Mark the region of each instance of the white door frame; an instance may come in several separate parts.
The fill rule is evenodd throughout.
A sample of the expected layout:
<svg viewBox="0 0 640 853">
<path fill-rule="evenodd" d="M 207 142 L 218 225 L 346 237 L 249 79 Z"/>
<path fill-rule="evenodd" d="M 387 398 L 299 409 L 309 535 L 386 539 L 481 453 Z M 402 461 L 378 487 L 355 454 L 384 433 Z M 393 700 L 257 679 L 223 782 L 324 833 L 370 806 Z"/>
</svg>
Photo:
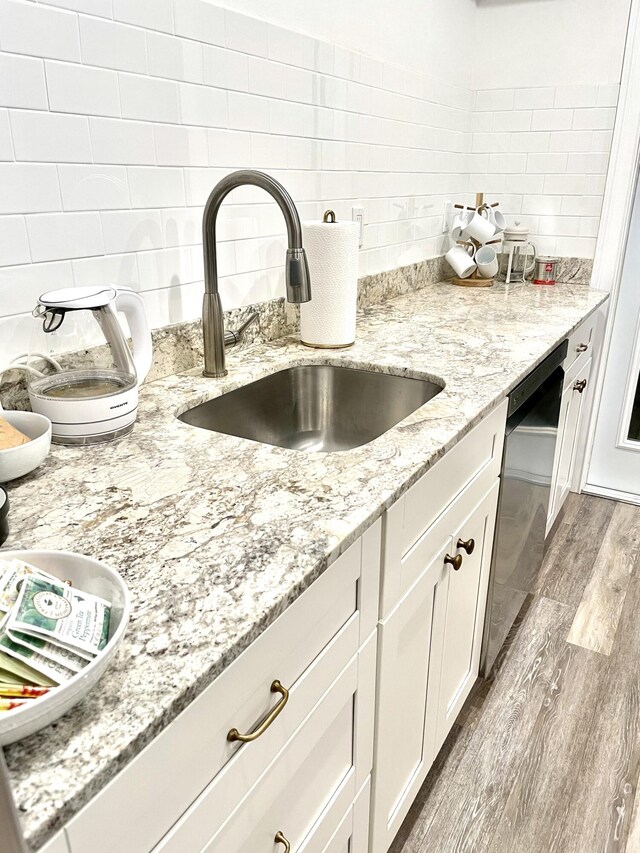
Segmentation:
<svg viewBox="0 0 640 853">
<path fill-rule="evenodd" d="M 582 490 L 596 492 L 585 486 L 593 448 L 598 411 L 602 395 L 606 363 L 610 348 L 616 307 L 620 286 L 635 192 L 636 180 L 640 165 L 640 0 L 632 0 L 630 10 L 616 117 L 591 283 L 592 288 L 610 292 L 607 321 L 599 366 L 594 392 L 594 402 L 586 434 L 580 443 L 584 448 L 581 459 L 577 460 L 577 469 L 580 473 L 578 486 Z M 619 492 L 609 496 L 619 498 Z"/>
</svg>

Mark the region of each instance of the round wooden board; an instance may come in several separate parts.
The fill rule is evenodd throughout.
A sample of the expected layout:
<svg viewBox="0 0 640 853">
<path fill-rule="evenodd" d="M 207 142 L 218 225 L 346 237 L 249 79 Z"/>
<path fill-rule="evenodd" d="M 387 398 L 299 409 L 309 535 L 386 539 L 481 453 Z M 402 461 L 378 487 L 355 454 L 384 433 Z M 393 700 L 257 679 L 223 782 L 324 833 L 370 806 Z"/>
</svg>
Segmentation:
<svg viewBox="0 0 640 853">
<path fill-rule="evenodd" d="M 490 287 L 494 284 L 494 279 L 474 278 L 475 277 L 463 278 L 455 277 L 451 279 L 451 283 L 458 286 L 469 287 Z"/>
</svg>

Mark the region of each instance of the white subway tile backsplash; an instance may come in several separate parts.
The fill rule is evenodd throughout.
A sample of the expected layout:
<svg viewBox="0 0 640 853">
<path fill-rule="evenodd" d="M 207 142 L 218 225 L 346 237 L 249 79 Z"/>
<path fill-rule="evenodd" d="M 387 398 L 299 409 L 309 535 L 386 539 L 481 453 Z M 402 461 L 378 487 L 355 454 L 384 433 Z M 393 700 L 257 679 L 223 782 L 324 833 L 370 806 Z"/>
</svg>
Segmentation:
<svg viewBox="0 0 640 853">
<path fill-rule="evenodd" d="M 191 127 L 172 125 L 156 125 L 154 129 L 157 164 L 167 166 L 203 166 L 208 165 L 209 161 L 207 134 L 207 129 L 203 127 Z"/>
<path fill-rule="evenodd" d="M 0 161 L 10 161 L 14 160 L 14 152 L 9 119 L 9 114 L 7 110 L 0 110 Z"/>
<path fill-rule="evenodd" d="M 616 107 L 618 102 L 620 88 L 618 84 L 603 84 L 598 87 L 598 93 L 597 106 L 602 107 Z"/>
<path fill-rule="evenodd" d="M 147 73 L 146 39 L 144 31 L 138 28 L 98 18 L 81 15 L 79 17 L 82 58 L 84 63 L 118 70 L 142 73 Z"/>
<path fill-rule="evenodd" d="M 268 25 L 263 21 L 225 9 L 225 30 L 227 47 L 241 52 L 264 57 L 268 57 Z"/>
<path fill-rule="evenodd" d="M 153 128 L 150 123 L 92 117 L 89 121 L 94 162 L 108 164 L 155 164 L 155 153 L 153 133 Z"/>
<path fill-rule="evenodd" d="M 225 41 L 224 9 L 202 0 L 178 0 L 174 5 L 174 25 L 176 35 L 183 36 L 209 44 L 224 45 Z"/>
<path fill-rule="evenodd" d="M 122 117 L 151 121 L 155 121 L 171 123 L 180 123 L 180 110 L 178 96 L 178 83 L 171 81 L 123 73 L 118 73 Z"/>
<path fill-rule="evenodd" d="M 269 132 L 269 100 L 252 95 L 236 92 L 228 92 L 229 128 L 236 130 L 245 130 L 263 132 Z"/>
<path fill-rule="evenodd" d="M 21 0 L 0 0 L 0 50 L 21 54 L 74 61 L 80 61 L 80 46 L 77 15 L 73 13 L 45 7 Z"/>
<path fill-rule="evenodd" d="M 574 86 L 561 86 L 556 89 L 554 105 L 557 108 L 573 108 L 594 107 L 598 105 L 598 85 L 576 85 Z"/>
<path fill-rule="evenodd" d="M 249 69 L 249 90 L 253 93 L 281 99 L 286 98 L 286 67 L 279 63 L 257 57 L 248 57 Z"/>
<path fill-rule="evenodd" d="M 0 216 L 0 266 L 27 264 L 31 259 L 25 220 L 24 216 Z"/>
<path fill-rule="evenodd" d="M 100 213 L 105 250 L 107 254 L 135 253 L 136 252 L 162 248 L 164 244 L 160 212 L 156 210 L 135 210 L 133 211 L 107 211 Z"/>
<path fill-rule="evenodd" d="M 223 90 L 194 84 L 180 83 L 179 88 L 180 107 L 182 123 L 207 127 L 226 127 L 228 122 L 227 92 Z"/>
<path fill-rule="evenodd" d="M 563 256 L 567 256 L 591 258 L 594 256 L 596 242 L 594 238 L 572 236 L 558 236 L 556 240 L 556 253 Z"/>
<path fill-rule="evenodd" d="M 113 16 L 115 20 L 154 30 L 159 30 L 169 33 L 173 33 L 173 0 L 113 0 Z"/>
<path fill-rule="evenodd" d="M 602 196 L 590 196 L 586 195 L 578 196 L 568 195 L 562 197 L 562 204 L 561 211 L 563 215 L 575 215 L 583 217 L 599 217 L 602 209 Z"/>
<path fill-rule="evenodd" d="M 248 57 L 242 54 L 226 49 L 207 45 L 202 46 L 204 62 L 204 83 L 222 89 L 229 89 L 241 91 L 248 91 L 249 72 Z"/>
<path fill-rule="evenodd" d="M 185 204 L 185 190 L 182 170 L 177 168 L 153 167 L 131 167 L 127 170 L 131 197 L 131 207 L 136 208 L 157 208 L 181 206 Z"/>
<path fill-rule="evenodd" d="M 531 127 L 532 117 L 532 111 L 528 110 L 513 110 L 509 111 L 501 111 L 493 113 L 492 131 L 529 131 Z"/>
<path fill-rule="evenodd" d="M 36 262 L 104 254 L 104 247 L 99 212 L 91 213 L 60 213 L 31 215 L 26 218 L 27 227 L 32 258 Z"/>
<path fill-rule="evenodd" d="M 149 72 L 151 76 L 163 77 L 171 80 L 202 83 L 204 78 L 203 71 L 203 45 L 197 42 L 153 32 L 147 32 L 147 56 Z"/>
<path fill-rule="evenodd" d="M 613 128 L 615 117 L 615 108 L 595 108 L 591 109 L 581 109 L 574 111 L 573 128 L 577 130 L 583 129 L 598 130 L 608 130 Z"/>
<path fill-rule="evenodd" d="M 550 131 L 567 130 L 572 127 L 573 117 L 573 111 L 561 109 L 545 109 L 541 110 L 534 110 L 532 120 L 531 130 L 546 130 Z"/>
<path fill-rule="evenodd" d="M 567 171 L 567 163 L 568 155 L 565 153 L 530 153 L 527 158 L 526 172 L 531 173 L 539 173 L 543 174 L 550 173 L 563 173 Z"/>
<path fill-rule="evenodd" d="M 476 92 L 475 107 L 476 111 L 486 111 L 513 110 L 515 101 L 515 93 L 514 89 L 494 89 L 490 90 L 480 90 Z"/>
<path fill-rule="evenodd" d="M 120 104 L 118 90 L 118 74 L 113 71 L 70 64 L 46 61 L 45 66 L 49 103 L 51 111 L 74 113 L 89 115 L 120 116 Z"/>
<path fill-rule="evenodd" d="M 68 259 L 63 262 L 31 264 L 4 267 L 0 268 L 0 301 L 3 316 L 28 312 L 32 312 L 40 295 L 48 290 L 65 288 L 74 286 L 71 263 Z M 14 348 L 4 355 L 15 354 L 20 348 Z M 0 336 L 0 346 L 4 344 L 3 336 Z M 30 330 L 33 318 L 30 318 L 29 325 Z M 28 347 L 29 333 L 26 337 Z"/>
<path fill-rule="evenodd" d="M 510 222 L 516 215 L 529 225 L 538 251 L 592 253 L 599 220 L 618 86 L 527 87 L 471 91 L 450 82 L 448 70 L 431 77 L 230 11 L 203 0 L 0 0 L 0 23 L 10 9 L 34 26 L 0 28 L 0 209 L 0 317 L 22 315 L 48 286 L 106 283 L 128 284 L 142 291 L 153 326 L 199 316 L 203 278 L 201 239 L 202 207 L 216 182 L 234 168 L 265 168 L 288 188 L 303 218 L 319 219 L 327 206 L 347 220 L 356 201 L 364 204 L 367 223 L 359 267 L 363 272 L 377 272 L 443 252 L 442 211 L 446 199 L 472 199 L 477 189 L 500 201 Z M 250 187 L 234 191 L 222 206 L 218 222 L 219 254 L 227 307 L 283 294 L 282 256 L 285 242 L 281 212 L 263 191 Z M 11 282 L 24 283 L 24 293 L 16 296 Z"/>
<path fill-rule="evenodd" d="M 568 130 L 566 131 L 558 131 L 550 133 L 550 151 L 559 152 L 571 152 L 586 151 L 590 150 L 592 138 L 592 131 L 576 131 Z"/>
<path fill-rule="evenodd" d="M 514 105 L 516 110 L 536 110 L 552 108 L 554 106 L 556 90 L 552 87 L 540 87 L 536 88 L 522 88 L 516 89 Z"/>
<path fill-rule="evenodd" d="M 514 133 L 511 135 L 510 146 L 511 150 L 515 152 L 538 153 L 542 153 L 547 152 L 550 148 L 550 141 L 551 133 L 543 131 L 533 131 L 531 132 Z"/>
<path fill-rule="evenodd" d="M 112 18 L 112 0 L 46 0 L 46 5 L 52 6 L 99 16 L 108 18 Z M 39 1 L 44 3 L 44 0 Z"/>
<path fill-rule="evenodd" d="M 240 167 L 249 162 L 251 158 L 251 134 L 243 132 L 220 129 L 212 129 L 207 131 L 209 158 L 210 165 L 218 167 L 231 166 Z"/>
<path fill-rule="evenodd" d="M 0 54 L 0 102 L 3 106 L 30 109 L 48 109 L 47 90 L 43 64 L 41 60 L 8 54 Z"/>
<path fill-rule="evenodd" d="M 202 241 L 202 211 L 198 208 L 179 207 L 181 208 L 169 208 L 161 210 L 160 234 L 161 242 L 159 246 L 153 246 L 148 248 L 171 247 L 176 247 L 194 245 L 200 245 Z M 217 224 L 217 233 L 218 239 L 225 239 L 219 226 L 220 218 Z"/>
<path fill-rule="evenodd" d="M 92 152 L 87 117 L 81 116 L 19 110 L 11 110 L 11 126 L 16 159 L 22 161 L 88 163 L 92 162 Z"/>
<path fill-rule="evenodd" d="M 40 164 L 0 163 L 0 214 L 30 213 L 60 210 L 62 206 L 57 176 L 56 166 L 52 164 Z"/>
<path fill-rule="evenodd" d="M 116 209 L 129 207 L 129 191 L 126 170 L 123 166 L 99 165 L 59 165 L 58 170 L 63 207 L 65 211 Z"/>
<path fill-rule="evenodd" d="M 76 287 L 90 286 L 111 285 L 123 287 L 131 287 L 136 290 L 140 289 L 137 264 L 137 256 L 133 254 L 126 254 L 122 255 L 107 255 L 72 260 L 72 270 Z"/>
</svg>

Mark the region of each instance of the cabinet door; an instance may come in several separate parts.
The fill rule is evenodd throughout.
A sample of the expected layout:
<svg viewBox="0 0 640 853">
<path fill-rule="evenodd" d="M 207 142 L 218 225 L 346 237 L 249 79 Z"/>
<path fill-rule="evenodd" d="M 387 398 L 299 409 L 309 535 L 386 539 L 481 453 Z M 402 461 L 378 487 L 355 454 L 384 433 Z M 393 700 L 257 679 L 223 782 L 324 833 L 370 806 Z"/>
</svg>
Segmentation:
<svg viewBox="0 0 640 853">
<path fill-rule="evenodd" d="M 443 575 L 435 591 L 431 675 L 429 685 L 429 695 L 437 695 L 437 716 L 434 755 L 439 750 L 478 676 L 484 618 L 499 487 L 497 482 L 454 532 L 450 557 L 461 557 L 459 568 L 447 561 Z M 439 684 L 434 683 L 439 676 Z"/>
<path fill-rule="evenodd" d="M 589 379 L 592 361 L 590 358 L 564 389 L 561 406 L 559 428 L 557 440 L 556 461 L 549 516 L 549 527 L 559 512 L 570 490 L 576 452 L 576 444 L 584 403 L 586 396 L 585 389 Z"/>
<path fill-rule="evenodd" d="M 427 688 L 429 669 L 435 589 L 442 576 L 445 554 L 452 544 L 450 534 L 440 538 L 440 546 L 426 548 L 429 559 L 423 571 L 388 616 L 380 623 L 376 728 L 376 759 L 374 769 L 374 789 L 372 807 L 372 852 L 377 853 L 387 850 L 410 806 L 430 766 L 433 755 L 425 751 L 425 731 L 435 722 L 428 718 Z"/>
</svg>

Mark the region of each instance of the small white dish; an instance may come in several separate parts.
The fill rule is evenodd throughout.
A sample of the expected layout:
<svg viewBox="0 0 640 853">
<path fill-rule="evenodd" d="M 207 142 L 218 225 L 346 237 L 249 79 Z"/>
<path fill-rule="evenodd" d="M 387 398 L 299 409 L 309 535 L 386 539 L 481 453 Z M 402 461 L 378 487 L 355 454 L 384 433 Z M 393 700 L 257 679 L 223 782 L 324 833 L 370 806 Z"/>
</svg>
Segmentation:
<svg viewBox="0 0 640 853">
<path fill-rule="evenodd" d="M 3 712 L 0 716 L 0 746 L 7 745 L 30 735 L 55 721 L 85 697 L 96 684 L 113 658 L 125 632 L 130 614 L 130 596 L 125 583 L 118 573 L 107 565 L 90 557 L 71 552 L 40 550 L 9 551 L 4 549 L 0 554 L 5 559 L 17 558 L 64 580 L 70 580 L 79 589 L 102 597 L 112 603 L 108 642 L 102 652 L 80 672 L 63 685 L 54 688 L 47 694 L 13 710 Z"/>
<path fill-rule="evenodd" d="M 9 411 L 0 409 L 0 416 L 15 428 L 32 440 L 16 447 L 0 450 L 0 484 L 26 475 L 41 464 L 49 453 L 51 443 L 52 427 L 50 420 L 45 416 L 31 412 L 19 411 Z"/>
</svg>

